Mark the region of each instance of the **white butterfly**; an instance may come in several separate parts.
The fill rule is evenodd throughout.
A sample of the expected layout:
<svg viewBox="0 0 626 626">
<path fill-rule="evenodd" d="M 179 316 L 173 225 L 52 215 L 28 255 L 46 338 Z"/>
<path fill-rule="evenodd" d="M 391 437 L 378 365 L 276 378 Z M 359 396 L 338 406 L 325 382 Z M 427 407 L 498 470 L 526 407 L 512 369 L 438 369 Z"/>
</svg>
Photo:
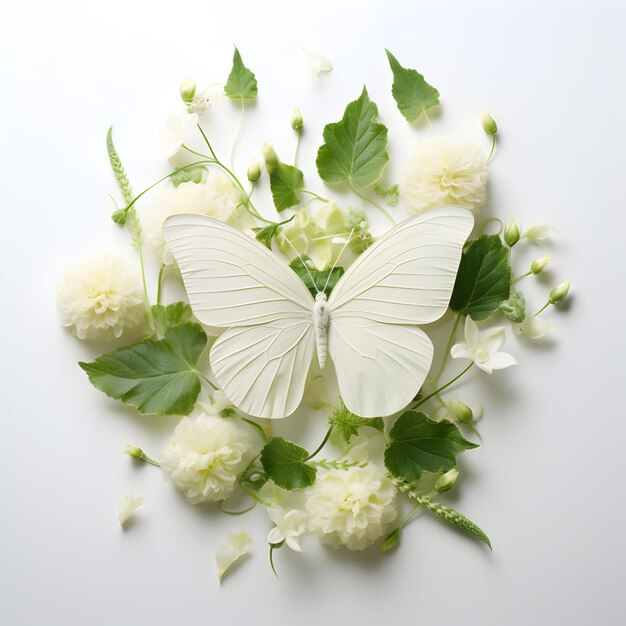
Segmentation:
<svg viewBox="0 0 626 626">
<path fill-rule="evenodd" d="M 447 309 L 464 244 L 473 226 L 473 216 L 466 208 L 444 207 L 424 212 L 397 225 L 356 259 L 335 286 L 327 302 L 325 293 L 318 293 L 315 300 L 296 273 L 265 247 L 247 235 L 215 219 L 197 215 L 175 215 L 166 220 L 163 234 L 180 268 L 190 303 L 197 318 L 206 325 L 226 329 L 216 340 L 210 352 L 210 364 L 216 380 L 232 403 L 248 415 L 277 419 L 291 414 L 299 406 L 315 349 L 322 369 L 328 352 L 334 364 L 341 397 L 349 410 L 362 417 L 386 416 L 405 408 L 420 388 L 430 368 L 434 346 L 418 325 L 436 321 Z"/>
</svg>

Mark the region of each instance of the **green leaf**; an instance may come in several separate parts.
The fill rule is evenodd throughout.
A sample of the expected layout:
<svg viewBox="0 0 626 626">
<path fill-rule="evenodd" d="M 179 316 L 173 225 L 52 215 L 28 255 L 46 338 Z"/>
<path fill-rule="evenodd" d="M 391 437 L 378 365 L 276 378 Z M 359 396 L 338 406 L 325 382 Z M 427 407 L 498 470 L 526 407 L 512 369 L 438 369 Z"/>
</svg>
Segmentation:
<svg viewBox="0 0 626 626">
<path fill-rule="evenodd" d="M 469 519 L 454 509 L 439 503 L 433 502 L 427 503 L 427 508 L 442 519 L 472 534 L 485 544 L 492 550 L 492 546 L 488 537 L 482 529 Z"/>
<path fill-rule="evenodd" d="M 514 292 L 509 298 L 501 303 L 499 309 L 508 319 L 515 323 L 520 323 L 524 321 L 526 307 L 525 298 L 521 292 Z"/>
<path fill-rule="evenodd" d="M 428 84 L 422 75 L 415 70 L 402 67 L 390 51 L 385 49 L 394 78 L 392 88 L 392 94 L 402 115 L 411 123 L 417 120 L 424 111 L 439 104 L 439 91 Z"/>
<path fill-rule="evenodd" d="M 293 260 L 290 264 L 291 269 L 299 276 L 314 297 L 317 293 L 323 291 L 328 298 L 333 289 L 345 271 L 341 266 L 322 271 L 314 269 L 306 262 L 310 262 L 309 257 L 305 255 L 301 258 L 299 257 Z"/>
<path fill-rule="evenodd" d="M 377 182 L 372 187 L 373 191 L 382 198 L 384 199 L 387 204 L 394 207 L 397 206 L 399 199 L 399 184 L 397 183 L 389 187 L 385 187 L 385 186 Z"/>
<path fill-rule="evenodd" d="M 207 336 L 199 324 L 184 323 L 168 329 L 164 340 L 146 339 L 132 346 L 101 355 L 91 363 L 80 362 L 80 366 L 87 374 L 91 383 L 107 395 L 135 407 L 143 414 L 170 415 L 188 415 L 194 408 L 201 386 L 196 368 L 198 360 L 206 345 Z"/>
<path fill-rule="evenodd" d="M 232 99 L 252 99 L 256 98 L 258 92 L 257 81 L 254 74 L 244 65 L 240 53 L 236 47 L 233 58 L 233 65 L 225 86 L 224 90 L 227 96 Z"/>
<path fill-rule="evenodd" d="M 269 249 L 272 250 L 272 241 L 278 232 L 278 229 L 282 226 L 292 221 L 296 217 L 293 215 L 289 218 L 281 222 L 275 222 L 263 228 L 253 228 L 252 230 L 256 233 L 255 238 Z"/>
<path fill-rule="evenodd" d="M 398 418 L 389 432 L 389 442 L 384 455 L 385 466 L 393 476 L 409 481 L 418 481 L 424 471 L 435 472 L 448 470 L 456 466 L 456 456 L 465 450 L 478 447 L 477 445 L 464 439 L 457 427 L 447 420 L 433 421 L 421 412 L 407 411 Z"/>
<path fill-rule="evenodd" d="M 329 419 L 329 423 L 333 426 L 333 430 L 339 434 L 346 443 L 349 443 L 352 437 L 357 435 L 360 427 L 371 427 L 382 433 L 384 430 L 384 423 L 382 417 L 370 418 L 364 418 L 356 415 L 347 409 L 343 403 L 335 410 Z"/>
<path fill-rule="evenodd" d="M 296 167 L 280 162 L 272 169 L 270 176 L 270 187 L 274 203 L 278 213 L 300 203 L 298 192 L 304 188 L 304 179 L 302 171 Z"/>
<path fill-rule="evenodd" d="M 164 337 L 170 328 L 185 323 L 190 323 L 194 321 L 193 315 L 190 305 L 184 302 L 179 301 L 166 306 L 159 304 L 151 306 L 151 313 L 152 323 L 155 330 L 160 336 Z"/>
<path fill-rule="evenodd" d="M 475 321 L 489 319 L 499 308 L 501 303 L 509 297 L 512 283 L 512 274 L 509 262 L 510 250 L 503 245 L 499 235 L 491 235 L 483 234 L 465 245 L 450 302 L 451 309 L 470 316 Z"/>
<path fill-rule="evenodd" d="M 298 489 L 308 487 L 314 483 L 317 471 L 315 467 L 305 462 L 309 454 L 307 450 L 295 444 L 280 437 L 273 437 L 264 447 L 261 452 L 260 459 L 267 476 L 278 486 L 288 490 Z"/>
<path fill-rule="evenodd" d="M 378 109 L 375 103 L 370 100 L 365 86 L 360 97 L 347 105 L 341 122 L 327 124 L 323 132 L 324 144 L 319 148 L 316 163 L 319 175 L 327 183 L 337 183 L 346 182 L 355 188 L 364 188 L 378 180 L 389 158 L 386 148 L 388 131 L 385 125 L 375 121 L 378 115 Z"/>
</svg>

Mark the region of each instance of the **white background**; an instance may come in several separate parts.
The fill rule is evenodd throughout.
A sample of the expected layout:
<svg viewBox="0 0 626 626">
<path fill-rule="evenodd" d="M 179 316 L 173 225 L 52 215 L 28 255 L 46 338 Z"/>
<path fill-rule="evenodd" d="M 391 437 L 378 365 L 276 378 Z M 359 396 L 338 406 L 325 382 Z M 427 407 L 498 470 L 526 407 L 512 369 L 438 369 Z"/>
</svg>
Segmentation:
<svg viewBox="0 0 626 626">
<path fill-rule="evenodd" d="M 624 288 L 625 2 L 325 2 L 164 2 L 4 1 L 1 21 L 1 153 L 2 271 L 1 344 L 0 622 L 6 626 L 219 623 L 294 624 L 393 623 L 493 625 L 621 623 L 624 546 Z M 100 347 L 79 343 L 60 327 L 54 305 L 55 287 L 66 265 L 98 245 L 126 250 L 126 235 L 111 223 L 109 194 L 117 191 L 107 165 L 104 137 L 110 123 L 134 188 L 140 190 L 167 170 L 155 148 L 155 128 L 178 106 L 178 80 L 191 73 L 202 84 L 226 79 L 235 42 L 259 80 L 259 103 L 249 108 L 236 163 L 242 175 L 255 145 L 269 138 L 286 158 L 294 148 L 288 111 L 299 104 L 307 124 L 300 159 L 310 188 L 347 200 L 317 180 L 313 163 L 324 122 L 337 120 L 365 82 L 390 130 L 392 181 L 414 141 L 445 132 L 488 144 L 474 115 L 483 106 L 495 112 L 502 134 L 491 171 L 489 212 L 526 223 L 535 218 L 560 226 L 559 234 L 546 250 L 556 257 L 548 276 L 526 290 L 537 307 L 552 284 L 569 277 L 575 281 L 570 305 L 545 316 L 555 326 L 550 339 L 536 344 L 509 339 L 520 366 L 487 379 L 476 377 L 472 393 L 486 406 L 482 447 L 463 456 L 464 479 L 450 501 L 489 532 L 495 552 L 426 515 L 408 527 L 399 550 L 381 559 L 375 549 L 362 554 L 324 550 L 309 540 L 302 556 L 283 550 L 277 556 L 281 581 L 270 575 L 264 541 L 269 525 L 261 509 L 239 519 L 189 505 L 151 466 L 137 467 L 119 452 L 130 441 L 158 455 L 177 420 L 142 418 L 94 390 L 74 362 L 94 356 Z M 418 68 L 441 92 L 443 105 L 429 126 L 408 127 L 392 101 L 385 45 L 407 66 Z M 255 536 L 254 552 L 219 588 L 215 576 L 213 553 L 227 534 L 243 526 Z M 238 119 L 235 107 L 226 102 L 212 113 L 207 127 L 225 156 Z M 336 69 L 315 84 L 304 72 L 300 44 L 330 56 Z M 115 519 L 118 500 L 129 492 L 147 498 L 128 532 L 121 532 Z M 539 252 L 525 247 L 518 271 Z M 322 423 L 308 427 L 316 438 L 323 430 Z"/>
</svg>

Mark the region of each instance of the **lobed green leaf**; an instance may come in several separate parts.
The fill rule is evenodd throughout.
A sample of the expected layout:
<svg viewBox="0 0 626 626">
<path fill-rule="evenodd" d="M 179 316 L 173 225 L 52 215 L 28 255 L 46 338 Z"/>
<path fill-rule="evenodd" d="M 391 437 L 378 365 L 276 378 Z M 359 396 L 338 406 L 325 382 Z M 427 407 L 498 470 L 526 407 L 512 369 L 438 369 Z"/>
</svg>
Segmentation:
<svg viewBox="0 0 626 626">
<path fill-rule="evenodd" d="M 292 206 L 300 204 L 299 192 L 304 188 L 304 177 L 302 171 L 296 167 L 280 162 L 272 169 L 270 176 L 270 187 L 275 207 L 279 213 Z"/>
<path fill-rule="evenodd" d="M 258 89 L 257 81 L 254 73 L 245 66 L 241 56 L 236 46 L 233 57 L 233 65 L 224 88 L 226 95 L 232 99 L 253 99 L 257 97 Z"/>
<path fill-rule="evenodd" d="M 268 477 L 278 486 L 288 490 L 298 489 L 308 487 L 314 483 L 317 469 L 312 465 L 305 462 L 309 455 L 308 451 L 292 442 L 279 437 L 273 437 L 263 448 L 260 455 L 261 463 Z"/>
</svg>

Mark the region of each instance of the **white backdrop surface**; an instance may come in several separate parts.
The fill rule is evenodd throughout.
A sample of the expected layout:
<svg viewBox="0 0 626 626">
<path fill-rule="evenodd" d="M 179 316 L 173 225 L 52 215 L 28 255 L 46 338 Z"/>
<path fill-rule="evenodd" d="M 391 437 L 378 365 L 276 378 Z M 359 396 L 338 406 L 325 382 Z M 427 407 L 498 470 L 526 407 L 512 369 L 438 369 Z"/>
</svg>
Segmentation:
<svg viewBox="0 0 626 626">
<path fill-rule="evenodd" d="M 3 1 L 0 30 L 2 98 L 1 182 L 2 300 L 1 315 L 2 449 L 0 456 L 0 623 L 7 626 L 220 623 L 290 624 L 387 623 L 494 625 L 623 624 L 624 494 L 624 285 L 626 220 L 624 198 L 626 2 L 337 2 L 125 2 Z M 97 245 L 126 249 L 126 237 L 108 218 L 115 184 L 108 167 L 103 137 L 110 123 L 134 188 L 142 189 L 166 170 L 155 148 L 155 130 L 178 105 L 178 81 L 190 74 L 201 84 L 226 79 L 234 42 L 259 78 L 259 103 L 249 108 L 235 166 L 243 173 L 254 147 L 269 138 L 284 155 L 294 150 L 288 112 L 299 104 L 306 122 L 301 161 L 310 188 L 326 191 L 315 175 L 314 157 L 324 123 L 337 120 L 365 82 L 390 130 L 392 180 L 414 141 L 442 132 L 486 142 L 474 115 L 481 107 L 492 109 L 502 132 L 491 170 L 489 211 L 525 222 L 538 218 L 561 229 L 548 250 L 556 259 L 545 282 L 538 283 L 533 296 L 538 304 L 550 285 L 568 277 L 575 282 L 569 307 L 546 317 L 555 327 L 550 339 L 537 345 L 509 339 L 520 366 L 477 382 L 475 397 L 485 405 L 481 448 L 463 456 L 464 481 L 450 501 L 489 532 L 494 552 L 426 515 L 419 518 L 404 533 L 401 548 L 381 559 L 375 551 L 354 554 L 323 549 L 308 540 L 305 555 L 279 553 L 280 583 L 270 573 L 264 541 L 269 525 L 261 509 L 239 519 L 189 505 L 152 467 L 136 467 L 119 452 L 128 441 L 158 453 L 177 420 L 142 418 L 94 390 L 74 362 L 96 355 L 95 347 L 79 343 L 60 327 L 55 308 L 55 286 L 66 265 Z M 409 127 L 395 108 L 383 48 L 388 46 L 405 66 L 416 67 L 441 91 L 443 105 L 429 126 Z M 214 551 L 228 533 L 244 526 L 255 538 L 253 553 L 220 587 L 215 579 Z M 208 127 L 225 155 L 238 119 L 236 108 L 226 101 L 211 117 Z M 304 71 L 300 45 L 327 54 L 336 69 L 315 84 Z M 122 533 L 115 519 L 117 502 L 128 492 L 147 498 L 133 525 Z M 316 438 L 324 425 L 308 425 Z"/>
</svg>

